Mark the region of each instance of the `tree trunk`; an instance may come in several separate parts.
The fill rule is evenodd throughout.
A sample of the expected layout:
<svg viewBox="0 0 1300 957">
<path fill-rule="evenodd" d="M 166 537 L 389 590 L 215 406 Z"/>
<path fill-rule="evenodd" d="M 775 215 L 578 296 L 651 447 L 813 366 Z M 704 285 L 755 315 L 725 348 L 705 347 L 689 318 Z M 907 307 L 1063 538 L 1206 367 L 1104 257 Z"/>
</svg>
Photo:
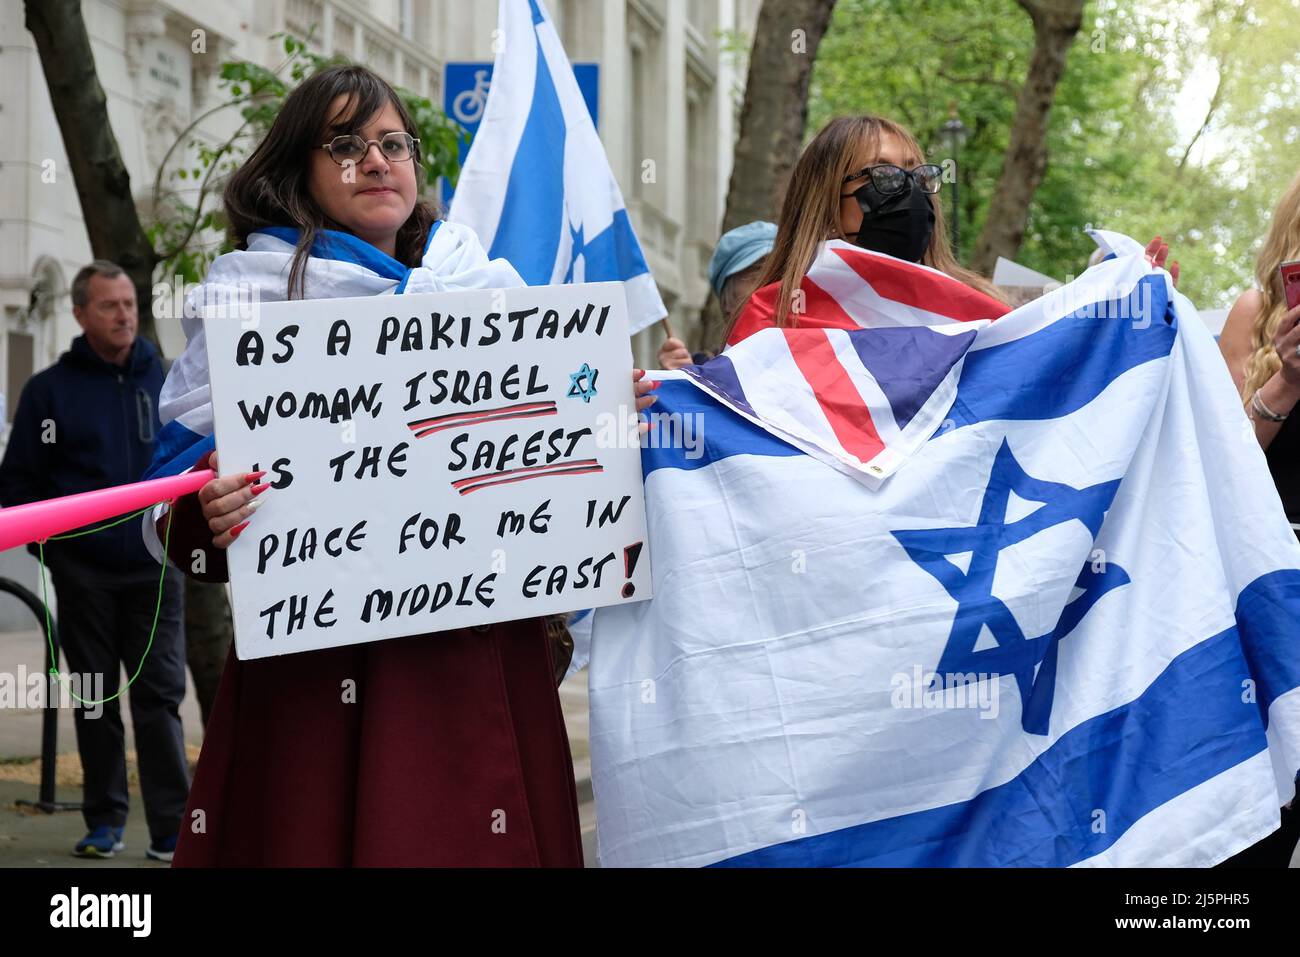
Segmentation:
<svg viewBox="0 0 1300 957">
<path fill-rule="evenodd" d="M 776 221 L 790 174 L 801 150 L 807 119 L 809 86 L 817 49 L 829 23 L 836 0 L 765 0 L 760 10 L 754 34 L 739 129 L 722 228 L 724 232 L 754 220 Z M 706 304 L 697 345 L 706 349 L 718 346 L 723 318 L 712 296 Z"/>
<path fill-rule="evenodd" d="M 1047 163 L 1046 140 L 1050 113 L 1059 82 L 1064 73 L 1068 52 L 1081 26 L 1085 0 L 1018 0 L 1033 21 L 1035 44 L 1024 85 L 1020 93 L 1002 171 L 989 206 L 986 220 L 975 246 L 971 267 L 984 275 L 990 275 L 999 256 L 1014 260 L 1022 243 L 1032 199 L 1043 178 Z"/>
<path fill-rule="evenodd" d="M 94 256 L 116 262 L 131 278 L 136 289 L 140 334 L 159 344 L 152 308 L 153 271 L 159 259 L 142 225 L 130 187 L 130 180 L 109 120 L 105 94 L 99 81 L 79 0 L 25 0 L 26 26 L 34 38 L 72 173 Z M 222 586 L 201 584 L 187 579 L 185 624 L 187 655 L 203 719 L 206 723 L 233 634 L 229 604 Z"/>
<path fill-rule="evenodd" d="M 159 344 L 152 310 L 153 271 L 159 259 L 144 230 L 130 188 L 130 180 L 109 120 L 105 95 L 99 80 L 79 0 L 25 0 L 26 27 L 33 35 L 71 169 L 94 257 L 115 261 L 130 277 L 136 289 L 140 334 Z"/>
</svg>

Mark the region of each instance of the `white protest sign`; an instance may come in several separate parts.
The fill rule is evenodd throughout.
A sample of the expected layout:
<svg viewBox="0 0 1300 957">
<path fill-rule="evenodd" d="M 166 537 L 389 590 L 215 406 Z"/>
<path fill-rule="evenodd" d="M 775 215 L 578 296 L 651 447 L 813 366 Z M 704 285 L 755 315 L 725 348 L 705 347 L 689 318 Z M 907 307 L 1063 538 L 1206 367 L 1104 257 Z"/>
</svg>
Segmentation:
<svg viewBox="0 0 1300 957">
<path fill-rule="evenodd" d="M 222 475 L 266 469 L 264 501 L 228 552 L 238 657 L 247 659 L 438 631 L 650 598 L 651 584 L 625 300 L 621 283 L 590 284 L 260 304 L 255 319 L 205 318 L 216 441 Z"/>
</svg>

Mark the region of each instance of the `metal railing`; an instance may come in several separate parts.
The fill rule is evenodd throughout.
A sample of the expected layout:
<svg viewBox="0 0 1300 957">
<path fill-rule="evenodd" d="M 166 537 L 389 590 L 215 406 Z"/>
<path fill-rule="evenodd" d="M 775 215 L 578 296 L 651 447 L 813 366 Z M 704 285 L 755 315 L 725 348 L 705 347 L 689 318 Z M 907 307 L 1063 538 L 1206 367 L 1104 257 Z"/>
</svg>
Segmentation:
<svg viewBox="0 0 1300 957">
<path fill-rule="evenodd" d="M 56 772 L 58 725 L 58 703 L 54 694 L 45 694 L 42 720 L 41 767 L 38 797 L 36 801 L 18 800 L 15 804 L 30 806 L 48 814 L 63 810 L 80 810 L 81 802 L 61 802 L 56 800 Z M 45 622 L 45 607 L 39 598 L 23 585 L 10 579 L 0 577 L 0 592 L 8 593 L 19 599 L 35 616 L 43 633 Z M 49 629 L 50 639 L 46 646 L 46 676 L 57 670 L 59 649 L 57 624 L 51 615 Z"/>
</svg>

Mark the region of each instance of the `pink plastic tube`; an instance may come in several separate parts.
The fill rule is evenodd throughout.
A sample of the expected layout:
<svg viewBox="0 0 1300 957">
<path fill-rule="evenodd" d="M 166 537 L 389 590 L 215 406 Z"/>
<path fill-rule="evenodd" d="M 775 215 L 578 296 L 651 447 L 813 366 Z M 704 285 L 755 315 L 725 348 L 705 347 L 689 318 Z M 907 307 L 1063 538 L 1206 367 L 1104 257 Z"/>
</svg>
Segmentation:
<svg viewBox="0 0 1300 957">
<path fill-rule="evenodd" d="M 84 526 L 88 526 L 194 492 L 218 475 L 214 470 L 206 469 L 131 484 L 0 509 L 0 551 L 45 539 Z"/>
</svg>

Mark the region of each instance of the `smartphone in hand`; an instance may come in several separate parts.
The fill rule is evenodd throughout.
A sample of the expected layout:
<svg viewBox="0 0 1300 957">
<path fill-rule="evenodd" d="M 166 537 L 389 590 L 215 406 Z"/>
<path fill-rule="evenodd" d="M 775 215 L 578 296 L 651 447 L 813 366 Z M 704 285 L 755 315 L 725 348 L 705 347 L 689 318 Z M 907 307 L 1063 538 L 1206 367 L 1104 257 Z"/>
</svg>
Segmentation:
<svg viewBox="0 0 1300 957">
<path fill-rule="evenodd" d="M 1300 261 L 1296 261 L 1282 264 L 1279 269 L 1288 310 L 1300 305 Z"/>
</svg>

